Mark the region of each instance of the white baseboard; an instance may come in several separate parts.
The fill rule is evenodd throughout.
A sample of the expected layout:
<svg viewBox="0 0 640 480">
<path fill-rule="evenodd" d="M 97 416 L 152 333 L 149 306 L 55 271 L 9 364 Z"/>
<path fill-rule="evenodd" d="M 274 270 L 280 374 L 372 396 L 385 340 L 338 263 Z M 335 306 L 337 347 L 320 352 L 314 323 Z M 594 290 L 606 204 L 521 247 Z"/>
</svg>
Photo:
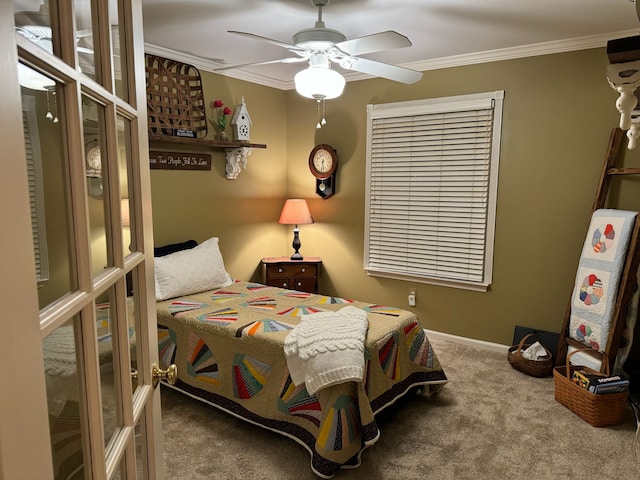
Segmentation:
<svg viewBox="0 0 640 480">
<path fill-rule="evenodd" d="M 439 332 L 431 330 L 425 329 L 426 334 L 429 338 L 445 340 L 482 349 L 506 354 L 510 346 L 464 337 Z"/>
</svg>

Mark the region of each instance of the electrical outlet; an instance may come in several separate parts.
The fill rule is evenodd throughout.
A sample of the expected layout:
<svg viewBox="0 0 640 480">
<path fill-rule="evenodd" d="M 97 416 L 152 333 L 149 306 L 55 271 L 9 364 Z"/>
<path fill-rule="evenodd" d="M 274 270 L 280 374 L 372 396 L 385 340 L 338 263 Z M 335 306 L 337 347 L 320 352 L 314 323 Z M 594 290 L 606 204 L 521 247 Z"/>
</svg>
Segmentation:
<svg viewBox="0 0 640 480">
<path fill-rule="evenodd" d="M 416 306 L 416 293 L 415 289 L 411 289 L 408 298 L 408 302 L 409 306 L 414 307 Z"/>
</svg>

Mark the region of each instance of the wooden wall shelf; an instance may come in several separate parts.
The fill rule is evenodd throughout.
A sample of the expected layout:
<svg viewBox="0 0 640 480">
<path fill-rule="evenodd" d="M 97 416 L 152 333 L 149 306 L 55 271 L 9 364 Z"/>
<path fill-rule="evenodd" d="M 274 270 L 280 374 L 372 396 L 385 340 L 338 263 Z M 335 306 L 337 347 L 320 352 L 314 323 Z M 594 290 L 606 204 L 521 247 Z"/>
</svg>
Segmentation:
<svg viewBox="0 0 640 480">
<path fill-rule="evenodd" d="M 198 138 L 180 137 L 164 135 L 149 134 L 149 142 L 166 143 L 217 148 L 236 148 L 240 147 L 257 148 L 267 148 L 266 144 L 251 143 L 242 141 L 226 141 L 214 140 L 203 138 Z"/>
</svg>

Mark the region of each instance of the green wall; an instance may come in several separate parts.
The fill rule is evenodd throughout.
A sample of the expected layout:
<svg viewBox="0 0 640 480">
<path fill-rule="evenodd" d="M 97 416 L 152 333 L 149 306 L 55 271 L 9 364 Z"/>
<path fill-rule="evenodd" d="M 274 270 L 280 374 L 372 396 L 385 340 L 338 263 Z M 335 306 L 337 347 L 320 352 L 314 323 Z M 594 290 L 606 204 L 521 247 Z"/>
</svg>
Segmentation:
<svg viewBox="0 0 640 480">
<path fill-rule="evenodd" d="M 286 165 L 286 92 L 201 71 L 203 89 L 207 105 L 207 120 L 215 120 L 215 114 L 208 105 L 217 98 L 234 110 L 244 97 L 252 123 L 250 138 L 252 143 L 267 144 L 267 149 L 253 148 L 246 167 L 235 180 L 226 180 L 225 175 L 225 154 L 223 149 L 152 143 L 150 150 L 212 153 L 212 171 L 151 170 L 154 241 L 156 246 L 192 239 L 201 242 L 216 235 L 220 240 L 220 247 L 227 270 L 236 279 L 257 280 L 261 279 L 260 258 L 285 253 L 286 231 L 277 222 L 287 192 Z M 217 129 L 209 123 L 207 138 L 213 139 Z M 227 131 L 231 133 L 229 116 Z"/>
<path fill-rule="evenodd" d="M 403 307 L 415 311 L 426 328 L 450 334 L 510 345 L 515 324 L 559 332 L 570 294 L 594 196 L 611 129 L 617 125 L 616 94 L 607 83 L 605 72 L 607 61 L 604 48 L 428 71 L 419 83 L 408 86 L 380 79 L 348 82 L 342 97 L 326 102 L 326 127 L 316 130 L 316 104 L 292 91 L 285 92 L 202 72 L 207 102 L 219 97 L 226 103 L 238 102 L 244 94 L 253 123 L 251 141 L 269 144 L 266 150 L 254 150 L 247 171 L 234 181 L 224 179 L 224 154 L 214 151 L 214 169 L 210 172 L 152 171 L 153 207 L 156 244 L 218 235 L 229 272 L 237 278 L 260 280 L 259 258 L 290 253 L 291 230 L 276 223 L 285 197 L 307 198 L 316 224 L 300 226 L 303 255 L 323 257 L 320 289 L 328 294 Z M 372 277 L 363 271 L 366 131 L 366 105 L 482 92 L 505 90 L 497 211 L 493 285 L 485 293 Z M 338 150 L 337 194 L 326 201 L 315 195 L 315 182 L 308 169 L 308 154 L 316 143 L 328 143 Z M 619 208 L 640 209 L 636 181 L 613 190 Z M 624 152 L 626 164 L 640 163 L 640 152 Z M 417 289 L 417 306 L 412 309 L 406 303 L 410 288 Z"/>
</svg>

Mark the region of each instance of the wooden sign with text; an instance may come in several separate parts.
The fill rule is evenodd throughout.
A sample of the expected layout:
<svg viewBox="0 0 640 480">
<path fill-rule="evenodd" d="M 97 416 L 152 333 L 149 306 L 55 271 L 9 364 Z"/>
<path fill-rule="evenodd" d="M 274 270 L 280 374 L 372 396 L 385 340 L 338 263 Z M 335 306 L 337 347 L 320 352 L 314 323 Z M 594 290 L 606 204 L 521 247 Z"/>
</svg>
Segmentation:
<svg viewBox="0 0 640 480">
<path fill-rule="evenodd" d="M 211 170 L 211 154 L 202 154 L 178 152 L 172 152 L 150 151 L 150 169 L 157 169 L 182 170 Z"/>
</svg>

